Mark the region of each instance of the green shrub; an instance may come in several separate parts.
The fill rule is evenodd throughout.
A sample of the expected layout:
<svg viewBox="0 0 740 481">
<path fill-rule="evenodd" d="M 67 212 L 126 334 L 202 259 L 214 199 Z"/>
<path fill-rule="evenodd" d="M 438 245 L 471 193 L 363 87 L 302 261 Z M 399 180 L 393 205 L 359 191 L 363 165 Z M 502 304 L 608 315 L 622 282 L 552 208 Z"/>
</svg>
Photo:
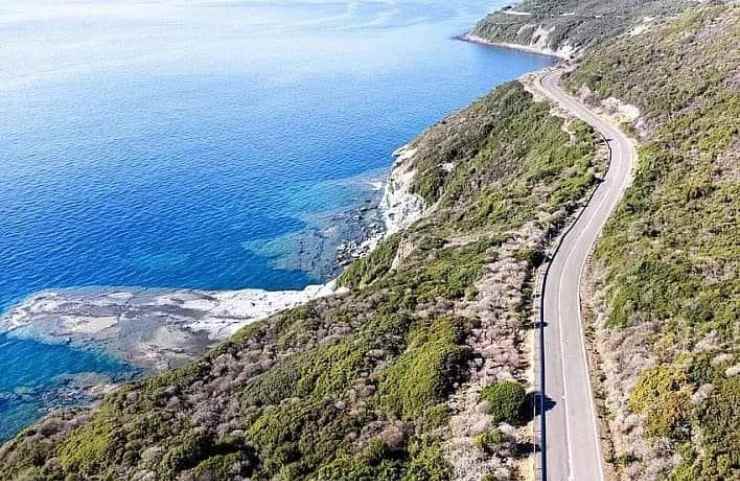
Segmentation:
<svg viewBox="0 0 740 481">
<path fill-rule="evenodd" d="M 317 481 L 334 481 L 338 480 L 355 481 L 401 481 L 403 476 L 403 461 L 395 459 L 381 459 L 376 463 L 371 465 L 360 459 L 359 460 L 347 454 L 342 454 L 333 461 L 322 467 L 318 472 L 316 478 Z"/>
<path fill-rule="evenodd" d="M 233 478 L 238 475 L 242 474 L 238 466 L 242 459 L 239 453 L 229 453 L 231 454 L 213 456 L 199 463 L 194 470 L 194 473 L 198 479 L 224 480 Z M 237 466 L 236 470 L 233 468 Z"/>
<path fill-rule="evenodd" d="M 400 234 L 396 234 L 380 242 L 376 248 L 368 255 L 353 262 L 338 278 L 337 285 L 352 288 L 362 288 L 369 285 L 377 279 L 388 273 L 396 254 L 401 238 Z"/>
<path fill-rule="evenodd" d="M 393 450 L 380 440 L 376 438 L 371 440 L 359 453 L 353 456 L 347 453 L 342 453 L 333 461 L 320 469 L 318 473 L 317 481 L 332 481 L 340 479 L 350 481 L 402 481 L 405 468 L 405 461 L 408 454 L 402 450 Z"/>
<path fill-rule="evenodd" d="M 690 396 L 686 383 L 686 373 L 679 369 L 668 366 L 659 366 L 654 368 L 645 370 L 640 376 L 637 384 L 630 395 L 629 404 L 630 409 L 647 417 L 647 431 L 651 436 L 681 438 L 688 435 L 687 425 L 690 406 Z"/>
<path fill-rule="evenodd" d="M 68 471 L 83 473 L 92 472 L 95 468 L 102 464 L 108 455 L 114 439 L 114 426 L 107 416 L 99 415 L 90 423 L 75 429 L 60 447 L 58 453 L 60 463 Z"/>
<path fill-rule="evenodd" d="M 402 481 L 446 481 L 453 478 L 451 468 L 445 458 L 439 443 L 433 442 L 423 439 L 412 444 L 409 448 L 409 452 L 411 459 Z"/>
<path fill-rule="evenodd" d="M 459 381 L 462 374 L 462 367 L 470 353 L 469 348 L 460 345 L 461 339 L 454 322 L 446 317 L 435 321 L 430 326 L 417 328 L 411 336 L 408 348 L 384 374 L 379 390 L 380 396 L 380 405 L 386 410 L 405 419 L 412 419 L 421 417 L 427 409 L 445 399 L 455 382 Z"/>
<path fill-rule="evenodd" d="M 476 445 L 486 453 L 493 453 L 496 449 L 499 446 L 506 440 L 505 436 L 497 427 L 477 435 L 474 441 Z"/>
<path fill-rule="evenodd" d="M 447 403 L 442 402 L 425 410 L 422 417 L 421 422 L 424 431 L 430 431 L 445 426 L 449 420 L 451 413 L 450 409 Z"/>
<path fill-rule="evenodd" d="M 520 249 L 514 252 L 514 258 L 519 261 L 523 261 L 527 263 L 530 267 L 537 268 L 544 262 L 545 258 L 545 253 L 541 249 L 529 248 L 524 249 Z"/>
<path fill-rule="evenodd" d="M 521 420 L 522 416 L 522 409 L 526 400 L 526 390 L 521 384 L 515 381 L 502 381 L 486 386 L 481 393 L 481 398 L 489 402 L 489 413 L 493 418 L 493 422 L 497 423 L 504 422 L 511 424 L 515 424 Z"/>
</svg>

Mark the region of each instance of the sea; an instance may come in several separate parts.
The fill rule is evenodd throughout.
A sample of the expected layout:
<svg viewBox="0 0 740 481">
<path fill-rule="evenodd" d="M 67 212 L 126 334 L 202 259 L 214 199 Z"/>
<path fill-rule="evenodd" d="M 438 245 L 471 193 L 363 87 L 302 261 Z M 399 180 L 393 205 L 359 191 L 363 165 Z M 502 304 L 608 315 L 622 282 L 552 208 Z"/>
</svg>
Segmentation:
<svg viewBox="0 0 740 481">
<path fill-rule="evenodd" d="M 0 312 L 40 290 L 118 286 L 220 289 L 296 289 L 327 280 L 332 270 L 303 267 L 294 254 L 311 234 L 326 228 L 342 213 L 372 201 L 392 162 L 392 152 L 442 117 L 465 106 L 495 86 L 552 63 L 550 58 L 519 51 L 488 47 L 454 40 L 487 13 L 508 3 L 500 0 L 48 0 L 0 0 Z M 84 351 L 12 335 L 0 334 L 0 439 L 7 439 L 57 405 L 78 402 L 79 386 L 96 375 L 114 383 L 138 375 L 137 369 L 94 349 Z"/>
</svg>

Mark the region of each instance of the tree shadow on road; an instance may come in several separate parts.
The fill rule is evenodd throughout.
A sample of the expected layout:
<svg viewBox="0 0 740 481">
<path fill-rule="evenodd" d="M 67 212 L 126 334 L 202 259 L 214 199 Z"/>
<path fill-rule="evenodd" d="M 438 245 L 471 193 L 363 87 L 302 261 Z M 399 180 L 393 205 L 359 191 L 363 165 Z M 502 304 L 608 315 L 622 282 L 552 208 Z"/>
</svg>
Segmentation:
<svg viewBox="0 0 740 481">
<path fill-rule="evenodd" d="M 522 420 L 525 424 L 531 421 L 537 416 L 540 415 L 543 409 L 546 412 L 552 409 L 557 403 L 546 395 L 545 394 L 544 399 L 540 400 L 540 393 L 536 391 L 527 394 L 525 401 L 522 406 L 520 414 Z"/>
<path fill-rule="evenodd" d="M 519 416 L 519 420 L 523 425 L 533 421 L 535 417 L 540 415 L 542 411 L 546 412 L 552 409 L 557 404 L 554 400 L 545 395 L 542 399 L 539 392 L 531 392 L 526 395 L 525 401 L 522 404 Z M 538 452 L 542 449 L 537 443 L 530 442 L 514 443 L 511 448 L 512 455 L 517 458 L 522 458 Z"/>
</svg>

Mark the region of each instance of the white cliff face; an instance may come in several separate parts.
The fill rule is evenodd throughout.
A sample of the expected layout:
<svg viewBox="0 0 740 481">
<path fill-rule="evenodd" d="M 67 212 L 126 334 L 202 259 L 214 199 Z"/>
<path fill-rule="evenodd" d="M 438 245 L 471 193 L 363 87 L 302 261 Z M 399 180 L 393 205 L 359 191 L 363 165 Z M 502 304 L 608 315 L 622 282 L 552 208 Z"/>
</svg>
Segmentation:
<svg viewBox="0 0 740 481">
<path fill-rule="evenodd" d="M 528 30 L 537 28 L 537 24 L 524 24 L 519 28 L 517 32 L 517 36 L 521 36 L 524 32 Z"/>
<path fill-rule="evenodd" d="M 550 30 L 546 29 L 541 26 L 538 26 L 531 36 L 530 46 L 541 51 L 548 49 L 548 38 L 550 34 L 555 30 L 553 26 Z"/>
<path fill-rule="evenodd" d="M 416 174 L 413 161 L 417 150 L 407 145 L 394 152 L 396 159 L 390 175 L 387 182 L 381 206 L 386 227 L 386 236 L 391 235 L 409 226 L 422 217 L 425 206 L 424 200 L 418 195 L 411 191 L 413 180 Z"/>
<path fill-rule="evenodd" d="M 555 49 L 547 47 L 547 38 L 553 30 L 547 30 L 538 25 L 531 37 L 530 43 L 526 45 L 517 43 L 497 42 L 493 42 L 479 36 L 469 33 L 464 35 L 462 39 L 472 42 L 482 44 L 509 48 L 553 56 L 563 59 L 571 59 L 579 50 L 573 46 L 565 43 Z M 533 28 L 534 24 L 529 24 L 521 27 L 519 33 L 528 28 Z"/>
<path fill-rule="evenodd" d="M 556 50 L 549 47 L 549 35 L 554 32 L 555 28 L 546 29 L 539 25 L 532 35 L 529 47 L 539 52 L 565 59 L 569 59 L 575 54 L 576 50 L 573 46 L 566 43 L 561 44 Z"/>
<path fill-rule="evenodd" d="M 508 9 L 510 10 L 504 10 L 503 13 L 508 15 L 519 16 L 531 16 L 532 14 L 533 13 L 523 11 L 519 11 Z"/>
</svg>

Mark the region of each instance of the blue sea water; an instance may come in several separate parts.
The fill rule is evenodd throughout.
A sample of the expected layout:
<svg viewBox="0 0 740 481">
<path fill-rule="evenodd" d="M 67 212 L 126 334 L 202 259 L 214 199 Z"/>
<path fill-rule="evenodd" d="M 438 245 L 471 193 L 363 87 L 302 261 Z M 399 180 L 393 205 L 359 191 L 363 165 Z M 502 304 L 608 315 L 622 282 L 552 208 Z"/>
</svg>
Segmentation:
<svg viewBox="0 0 740 481">
<path fill-rule="evenodd" d="M 503 1 L 447 0 L 177 1 L 85 0 L 70 2 L 39 0 L 1 0 L 0 5 L 0 295 L 0 311 L 40 289 L 116 285 L 162 287 L 287 289 L 322 280 L 300 270 L 281 268 L 280 258 L 296 246 L 287 240 L 275 253 L 275 241 L 305 230 L 322 214 L 350 209 L 368 196 L 367 180 L 384 173 L 391 163 L 391 152 L 444 115 L 467 104 L 496 85 L 551 63 L 551 59 L 527 53 L 485 47 L 451 40 Z M 52 389 L 59 373 L 90 371 L 121 375 L 128 368 L 104 356 L 2 335 L 0 339 L 0 390 L 7 393 L 32 384 L 35 390 Z M 39 400 L 4 402 L 0 392 L 0 439 L 9 435 L 39 414 Z"/>
<path fill-rule="evenodd" d="M 74 394 L 80 389 L 70 384 L 76 374 L 102 373 L 113 382 L 125 380 L 136 374 L 136 370 L 120 361 L 100 353 L 86 351 L 74 350 L 62 345 L 45 344 L 33 341 L 0 334 L 0 364 L 2 371 L 0 378 L 0 440 L 7 438 L 34 421 L 44 410 L 66 404 L 78 402 L 82 399 Z"/>
</svg>

